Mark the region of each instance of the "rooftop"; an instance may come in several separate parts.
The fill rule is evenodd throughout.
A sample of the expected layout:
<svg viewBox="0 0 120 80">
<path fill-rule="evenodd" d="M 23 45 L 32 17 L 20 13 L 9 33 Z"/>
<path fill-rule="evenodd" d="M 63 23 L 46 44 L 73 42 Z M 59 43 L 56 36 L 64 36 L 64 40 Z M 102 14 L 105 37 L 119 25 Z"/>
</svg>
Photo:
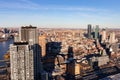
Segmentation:
<svg viewBox="0 0 120 80">
<path fill-rule="evenodd" d="M 29 43 L 25 41 L 20 41 L 22 42 L 15 42 L 12 44 L 17 45 L 27 45 Z"/>
<path fill-rule="evenodd" d="M 28 26 L 23 26 L 20 28 L 24 29 L 23 28 L 25 29 L 32 28 L 38 28 L 31 25 Z"/>
</svg>

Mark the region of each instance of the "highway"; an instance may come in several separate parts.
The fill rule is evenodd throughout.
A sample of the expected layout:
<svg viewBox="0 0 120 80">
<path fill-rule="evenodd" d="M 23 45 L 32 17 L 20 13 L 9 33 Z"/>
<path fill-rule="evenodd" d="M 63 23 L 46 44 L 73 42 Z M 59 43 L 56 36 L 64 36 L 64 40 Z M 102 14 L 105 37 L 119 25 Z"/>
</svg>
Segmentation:
<svg viewBox="0 0 120 80">
<path fill-rule="evenodd" d="M 84 75 L 82 79 L 84 80 L 87 80 L 100 79 L 105 77 L 111 75 L 115 74 L 120 73 L 120 69 L 119 71 L 118 68 L 114 66 L 115 67 L 111 67 L 98 70 L 93 71 L 85 74 L 87 74 L 85 77 Z"/>
</svg>

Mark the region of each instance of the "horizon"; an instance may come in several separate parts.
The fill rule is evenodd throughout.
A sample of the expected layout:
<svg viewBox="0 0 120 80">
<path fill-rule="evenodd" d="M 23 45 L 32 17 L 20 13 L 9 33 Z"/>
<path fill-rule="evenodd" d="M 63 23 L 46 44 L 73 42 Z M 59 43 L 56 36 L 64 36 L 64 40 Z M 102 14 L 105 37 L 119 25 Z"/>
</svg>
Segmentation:
<svg viewBox="0 0 120 80">
<path fill-rule="evenodd" d="M 57 27 L 59 26 L 55 27 L 49 27 L 37 26 L 33 25 L 29 24 L 31 25 L 23 25 L 15 27 L 4 27 L 0 26 L 0 28 L 9 28 L 7 29 L 11 28 L 15 28 L 18 29 L 16 28 L 20 29 L 21 27 L 25 27 L 29 26 L 36 27 L 39 29 L 74 29 L 72 30 L 81 29 L 87 29 L 89 24 L 86 25 L 87 26 L 81 27 L 59 27 L 61 26 Z M 96 28 L 94 27 L 99 26 L 99 29 L 111 29 L 109 30 L 113 29 L 115 30 L 118 29 L 119 31 L 120 27 L 102 27 L 99 25 L 94 25 L 90 24 L 92 27 L 92 28 Z"/>
<path fill-rule="evenodd" d="M 97 25 L 98 25 L 102 28 L 120 28 L 120 22 L 119 24 L 120 18 L 119 13 L 120 15 L 120 8 L 119 10 L 120 4 L 119 6 L 120 1 L 118 0 L 99 0 L 101 1 L 95 0 L 61 0 L 57 1 L 53 0 L 49 1 L 50 0 L 1 0 L 0 3 L 1 3 L 0 8 L 0 26 L 3 27 L 19 27 L 28 25 L 32 24 L 31 25 L 39 26 L 39 29 L 41 25 L 43 29 L 44 28 L 82 28 L 86 28 L 88 24 Z"/>
</svg>

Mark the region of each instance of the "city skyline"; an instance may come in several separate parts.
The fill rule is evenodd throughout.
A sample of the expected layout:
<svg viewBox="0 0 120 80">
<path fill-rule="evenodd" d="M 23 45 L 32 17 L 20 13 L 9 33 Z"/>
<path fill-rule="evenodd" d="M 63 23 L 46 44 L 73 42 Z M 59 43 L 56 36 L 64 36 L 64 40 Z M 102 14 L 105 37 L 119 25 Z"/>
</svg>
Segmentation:
<svg viewBox="0 0 120 80">
<path fill-rule="evenodd" d="M 0 42 L 1 56 L 3 56 L 0 61 L 1 68 L 0 69 L 1 74 L 0 75 L 0 80 L 19 80 L 17 79 L 26 80 L 91 80 L 89 79 L 94 80 L 102 79 L 100 80 L 108 79 L 112 79 L 110 80 L 116 79 L 116 80 L 120 79 L 120 29 L 108 29 L 110 30 L 104 29 L 100 30 L 98 24 L 97 26 L 93 28 L 91 24 L 89 24 L 87 29 L 51 29 L 40 29 L 31 25 L 27 26 L 22 26 L 20 30 L 19 31 L 21 32 L 16 31 L 16 29 L 12 29 L 4 28 L 0 29 Z M 12 42 L 8 44 L 9 41 L 12 40 Z M 5 37 L 2 36 L 5 35 Z"/>
<path fill-rule="evenodd" d="M 0 26 L 3 27 L 20 27 L 23 25 L 33 25 L 44 28 L 59 28 L 57 27 L 66 28 L 80 28 L 87 27 L 87 24 L 98 25 L 100 25 L 100 27 L 104 27 L 113 28 L 113 27 L 118 28 L 120 27 L 119 20 L 120 19 L 119 15 L 120 11 L 119 7 L 119 0 L 99 0 L 101 1 L 93 0 L 60 0 L 58 1 L 52 0 L 53 1 L 45 0 L 8 0 L 1 0 L 0 3 L 1 3 L 0 8 L 0 18 L 1 16 L 0 23 L 1 23 Z"/>
</svg>

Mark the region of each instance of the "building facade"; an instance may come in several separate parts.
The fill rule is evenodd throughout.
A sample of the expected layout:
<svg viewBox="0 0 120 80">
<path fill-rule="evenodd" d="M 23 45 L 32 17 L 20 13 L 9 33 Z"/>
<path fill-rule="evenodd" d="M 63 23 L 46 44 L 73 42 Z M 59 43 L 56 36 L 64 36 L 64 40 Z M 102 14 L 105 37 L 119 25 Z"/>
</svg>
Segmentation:
<svg viewBox="0 0 120 80">
<path fill-rule="evenodd" d="M 91 24 L 88 24 L 88 38 L 91 38 L 92 27 Z"/>
<path fill-rule="evenodd" d="M 110 32 L 109 41 L 110 45 L 111 44 L 116 42 L 115 37 L 115 33 L 113 31 L 111 34 Z"/>
<path fill-rule="evenodd" d="M 102 42 L 105 42 L 107 38 L 106 31 L 104 28 L 102 31 Z"/>
<path fill-rule="evenodd" d="M 10 58 L 11 72 L 11 80 L 34 80 L 34 62 L 33 59 L 34 61 L 33 57 L 34 53 L 33 55 L 33 49 L 30 48 L 27 42 L 17 42 L 15 43 L 10 45 Z"/>
<path fill-rule="evenodd" d="M 21 27 L 21 33 L 20 31 L 21 36 L 20 34 L 21 38 L 21 41 L 28 41 L 29 45 L 39 44 L 38 43 L 38 32 L 37 27 L 34 27 L 30 25 L 30 26 Z"/>
<path fill-rule="evenodd" d="M 20 39 L 19 42 L 16 42 L 16 43 L 21 43 L 19 47 L 18 45 L 14 44 L 12 46 L 9 47 L 11 48 L 11 52 L 10 52 L 10 55 L 12 56 L 12 55 L 16 55 L 17 56 L 16 54 L 20 53 L 20 54 L 22 54 L 23 57 L 25 58 L 25 57 L 27 57 L 27 55 L 24 55 L 24 54 L 29 54 L 28 57 L 34 60 L 31 60 L 33 64 L 33 66 L 29 66 L 30 68 L 33 67 L 33 72 L 29 71 L 34 74 L 32 76 L 34 77 L 32 79 L 31 78 L 30 79 L 26 79 L 26 78 L 20 79 L 18 78 L 19 80 L 39 80 L 42 72 L 42 64 L 41 64 L 41 49 L 38 43 L 38 30 L 37 30 L 37 27 L 34 27 L 30 25 L 30 26 L 21 27 L 20 32 L 19 32 L 20 34 L 19 34 L 19 37 L 20 37 L 19 39 Z M 14 60 L 15 60 L 14 57 L 13 58 L 11 57 L 11 71 L 12 71 L 12 69 L 15 69 L 15 67 L 16 67 L 16 70 L 18 70 L 19 68 L 17 68 L 17 66 L 14 66 L 14 67 L 12 66 L 12 64 L 14 64 L 14 61 L 15 63 L 19 64 L 19 63 L 23 63 L 24 64 L 24 66 L 27 66 L 25 60 L 22 59 L 18 57 L 16 57 L 16 59 L 19 59 L 20 62 L 18 62 L 18 63 L 16 62 Z M 21 47 L 22 48 L 23 47 L 23 50 L 20 50 L 20 52 L 19 52 L 18 48 Z M 28 44 L 22 45 L 21 44 L 23 44 L 23 42 L 28 42 Z M 12 75 L 16 75 L 13 72 L 11 73 L 11 77 Z M 30 53 L 29 50 L 32 50 L 32 53 L 31 54 L 29 54 Z M 12 80 L 17 80 L 17 78 L 15 79 L 14 78 Z M 22 77 L 27 77 L 23 75 Z M 29 55 L 31 55 L 31 57 L 29 57 Z M 24 61 L 22 62 L 22 60 Z M 23 70 L 26 71 L 26 70 Z M 21 46 L 23 46 L 21 47 Z M 14 49 L 12 50 L 12 49 Z M 24 51 L 22 52 L 22 51 Z M 28 51 L 26 52 L 26 51 Z M 32 53 L 34 53 L 32 54 Z M 29 60 L 27 59 L 27 60 Z M 27 74 L 29 74 L 27 73 Z M 24 47 L 25 46 L 25 47 Z M 13 47 L 14 47 L 14 48 Z M 27 49 L 27 50 L 26 49 Z M 21 52 L 21 53 L 20 52 Z M 18 55 L 19 56 L 19 55 Z M 31 57 L 32 57 L 32 58 Z M 12 68 L 13 67 L 13 68 Z M 19 72 L 18 72 L 19 73 Z"/>
<path fill-rule="evenodd" d="M 95 32 L 95 39 L 98 39 L 99 37 L 99 27 L 100 26 L 96 25 Z"/>
<path fill-rule="evenodd" d="M 38 32 L 37 27 L 34 27 L 30 25 L 30 26 L 21 27 L 21 41 L 27 41 L 29 45 L 33 48 L 34 58 L 34 74 L 35 80 L 38 80 L 39 77 L 41 72 L 42 72 L 42 68 L 41 59 L 41 47 L 39 45 L 38 40 L 39 40 L 38 36 Z"/>
</svg>

